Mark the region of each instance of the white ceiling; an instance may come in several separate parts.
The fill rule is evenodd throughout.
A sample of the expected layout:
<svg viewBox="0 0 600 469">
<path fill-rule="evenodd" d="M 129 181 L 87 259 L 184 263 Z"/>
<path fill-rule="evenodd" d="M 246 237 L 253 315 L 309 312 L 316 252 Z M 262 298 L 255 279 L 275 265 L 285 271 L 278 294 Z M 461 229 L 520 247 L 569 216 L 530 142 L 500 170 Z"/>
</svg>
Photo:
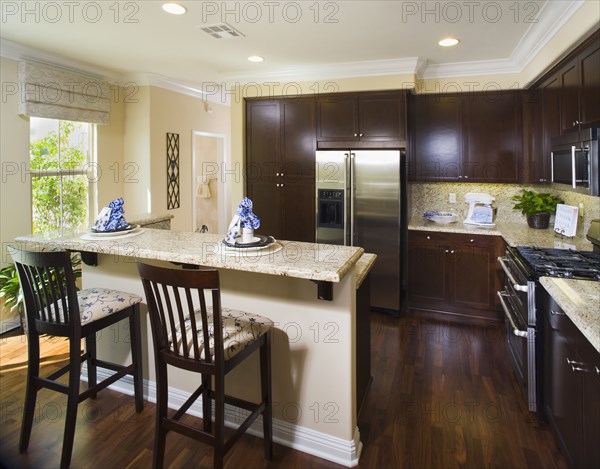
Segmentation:
<svg viewBox="0 0 600 469">
<path fill-rule="evenodd" d="M 184 0 L 178 2 L 187 8 L 187 14 L 180 16 L 168 15 L 161 10 L 161 1 L 81 1 L 74 2 L 2 2 L 1 54 L 8 57 L 47 60 L 116 78 L 137 77 L 144 75 L 164 77 L 165 81 L 194 85 L 211 80 L 226 81 L 252 81 L 281 78 L 318 79 L 384 74 L 421 73 L 426 77 L 518 72 L 534 57 L 536 52 L 582 4 L 582 0 L 412 1 L 305 1 L 207 2 Z M 215 39 L 201 30 L 202 26 L 225 22 L 239 30 L 245 37 L 229 39 Z M 461 43 L 453 48 L 440 48 L 438 40 L 449 35 L 459 38 Z M 258 64 L 247 61 L 249 55 L 262 55 L 266 61 Z"/>
</svg>

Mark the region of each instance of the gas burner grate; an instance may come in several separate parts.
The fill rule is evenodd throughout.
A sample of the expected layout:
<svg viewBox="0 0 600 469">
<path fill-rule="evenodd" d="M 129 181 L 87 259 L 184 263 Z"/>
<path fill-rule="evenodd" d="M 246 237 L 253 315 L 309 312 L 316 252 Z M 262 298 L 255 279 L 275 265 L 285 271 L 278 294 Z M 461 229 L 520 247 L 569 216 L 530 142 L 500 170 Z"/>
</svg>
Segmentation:
<svg viewBox="0 0 600 469">
<path fill-rule="evenodd" d="M 538 275 L 578 279 L 587 279 L 600 281 L 600 254 L 592 252 L 582 251 L 577 251 L 549 248 L 521 247 L 516 248 L 524 262 Z"/>
</svg>

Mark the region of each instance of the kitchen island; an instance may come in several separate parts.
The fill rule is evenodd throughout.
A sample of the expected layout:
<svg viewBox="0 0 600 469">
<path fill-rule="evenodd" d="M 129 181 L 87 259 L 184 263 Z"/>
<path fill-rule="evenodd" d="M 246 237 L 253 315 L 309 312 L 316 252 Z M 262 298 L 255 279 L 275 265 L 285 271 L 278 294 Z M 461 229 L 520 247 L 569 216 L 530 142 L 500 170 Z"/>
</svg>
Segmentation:
<svg viewBox="0 0 600 469">
<path fill-rule="evenodd" d="M 357 331 L 356 293 L 358 270 L 364 278 L 365 271 L 356 266 L 363 253 L 363 248 L 281 241 L 273 248 L 258 252 L 226 253 L 222 248 L 220 235 L 144 229 L 136 236 L 90 239 L 89 234 L 56 238 L 35 236 L 18 237 L 16 243 L 21 247 L 40 250 L 63 249 L 84 253 L 87 264 L 83 266 L 83 288 L 98 287 L 115 288 L 145 296 L 135 263 L 139 260 L 178 268 L 211 267 L 220 271 L 223 306 L 244 310 L 270 317 L 275 323 L 272 357 L 274 433 L 274 441 L 346 466 L 357 465 L 361 450 L 360 435 L 358 430 L 356 393 Z M 247 399 L 259 400 L 258 354 L 230 373 L 225 381 L 228 394 Z M 118 362 L 128 361 L 128 329 L 123 323 L 124 330 L 116 329 L 98 338 L 98 356 Z M 149 401 L 155 401 L 155 378 L 150 326 L 147 315 L 142 314 L 145 390 Z M 189 376 L 170 370 L 170 403 L 180 405 L 195 388 L 197 383 L 189 381 Z M 229 407 L 226 411 L 228 424 L 235 426 L 243 421 L 245 413 Z M 120 391 L 132 393 L 131 383 L 120 381 L 118 385 Z M 201 416 L 201 403 L 197 403 L 189 412 Z M 262 435 L 260 424 L 250 432 Z"/>
</svg>

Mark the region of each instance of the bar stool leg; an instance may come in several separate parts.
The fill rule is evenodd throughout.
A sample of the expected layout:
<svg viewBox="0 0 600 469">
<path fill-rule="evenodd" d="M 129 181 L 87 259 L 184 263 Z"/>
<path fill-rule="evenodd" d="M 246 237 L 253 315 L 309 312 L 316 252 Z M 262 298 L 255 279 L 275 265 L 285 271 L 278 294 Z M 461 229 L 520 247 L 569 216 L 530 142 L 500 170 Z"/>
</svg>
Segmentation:
<svg viewBox="0 0 600 469">
<path fill-rule="evenodd" d="M 36 400 L 39 387 L 34 382 L 34 378 L 39 376 L 40 355 L 39 336 L 38 334 L 30 331 L 27 337 L 28 343 L 28 357 L 29 361 L 27 371 L 27 379 L 25 400 L 19 445 L 19 451 L 23 452 L 28 448 L 35 411 Z"/>
<path fill-rule="evenodd" d="M 77 411 L 79 398 L 81 351 L 81 341 L 71 337 L 70 342 L 69 384 L 66 417 L 60 468 L 68 468 L 71 460 L 74 438 L 77 416 Z"/>
<path fill-rule="evenodd" d="M 163 419 L 167 417 L 168 386 L 167 381 L 167 367 L 165 363 L 157 363 L 156 369 L 157 389 L 156 414 L 156 423 L 155 438 L 153 452 L 153 469 L 163 469 L 167 430 L 163 427 Z"/>
<path fill-rule="evenodd" d="M 270 329 L 265 335 L 265 342 L 260 348 L 260 363 L 262 399 L 265 403 L 265 408 L 263 412 L 263 435 L 265 460 L 272 460 L 273 445 L 272 440 L 272 405 L 271 372 L 271 336 L 272 332 Z"/>
<path fill-rule="evenodd" d="M 88 388 L 94 387 L 97 383 L 97 356 L 96 337 L 96 333 L 94 332 L 85 338 L 86 348 L 89 357 L 87 361 L 88 367 Z M 90 396 L 93 400 L 97 398 L 97 393 Z"/>
<path fill-rule="evenodd" d="M 224 412 L 225 399 L 224 386 L 224 373 L 217 373 L 215 376 L 215 431 L 214 435 L 215 439 L 214 442 L 214 469 L 223 469 L 224 449 L 224 421 L 225 417 Z"/>
<path fill-rule="evenodd" d="M 134 367 L 133 380 L 134 378 L 134 391 L 136 412 L 139 413 L 143 411 L 143 385 L 142 362 L 141 331 L 139 308 L 139 304 L 137 304 L 132 307 L 133 311 L 129 319 L 130 339 L 131 344 L 132 360 Z"/>
</svg>

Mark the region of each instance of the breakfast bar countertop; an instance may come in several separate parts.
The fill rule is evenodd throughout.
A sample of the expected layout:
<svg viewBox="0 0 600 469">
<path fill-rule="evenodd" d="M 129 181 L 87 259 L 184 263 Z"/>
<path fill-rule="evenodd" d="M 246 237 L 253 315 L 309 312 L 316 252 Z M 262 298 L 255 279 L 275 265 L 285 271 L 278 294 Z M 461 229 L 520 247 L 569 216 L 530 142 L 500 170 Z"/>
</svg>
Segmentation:
<svg viewBox="0 0 600 469">
<path fill-rule="evenodd" d="M 102 254 L 115 254 L 127 257 L 156 260 L 218 268 L 222 268 L 337 283 L 353 268 L 364 252 L 363 248 L 287 241 L 277 241 L 281 246 L 281 250 L 267 249 L 263 251 L 241 250 L 225 254 L 221 243 L 223 235 L 148 229 L 142 229 L 142 233 L 136 236 L 89 239 L 82 239 L 82 233 L 69 236 L 57 237 L 38 235 L 21 236 L 16 238 L 17 244 L 24 243 L 28 249 L 61 249 Z"/>
</svg>

